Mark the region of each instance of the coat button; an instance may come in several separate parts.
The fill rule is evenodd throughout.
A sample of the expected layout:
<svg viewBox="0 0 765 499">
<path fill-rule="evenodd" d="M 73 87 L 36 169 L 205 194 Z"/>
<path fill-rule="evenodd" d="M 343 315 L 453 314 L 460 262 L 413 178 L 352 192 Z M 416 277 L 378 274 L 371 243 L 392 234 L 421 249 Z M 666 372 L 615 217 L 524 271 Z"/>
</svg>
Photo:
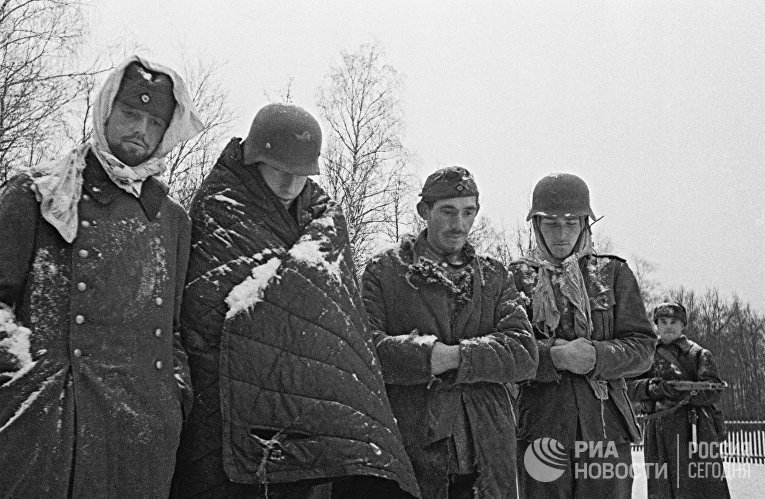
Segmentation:
<svg viewBox="0 0 765 499">
<path fill-rule="evenodd" d="M 82 356 L 82 352 L 81 349 L 77 348 L 73 351 L 74 356 L 79 358 L 80 357 Z"/>
<path fill-rule="evenodd" d="M 82 292 L 82 291 L 86 291 L 87 287 L 86 283 L 82 282 L 79 282 L 77 285 L 77 289 Z"/>
<path fill-rule="evenodd" d="M 87 228 L 91 226 L 90 222 L 86 220 L 82 220 L 80 223 L 81 226 L 85 228 Z"/>
<path fill-rule="evenodd" d="M 161 328 L 160 330 L 159 328 L 155 330 L 154 334 L 156 337 L 160 337 L 161 335 Z"/>
<path fill-rule="evenodd" d="M 155 304 L 158 306 L 161 306 L 163 302 L 162 298 L 161 297 L 157 297 L 155 300 Z"/>
<path fill-rule="evenodd" d="M 78 324 L 83 324 L 85 321 L 85 319 L 83 315 L 77 315 L 75 318 L 75 322 Z"/>
<path fill-rule="evenodd" d="M 86 194 L 83 194 L 82 197 L 83 200 L 88 201 L 90 200 L 90 195 Z"/>
<path fill-rule="evenodd" d="M 162 361 L 161 360 L 157 360 L 155 364 L 156 369 L 162 369 L 163 365 Z"/>
<path fill-rule="evenodd" d="M 89 254 L 87 250 L 83 249 L 82 249 L 78 251 L 78 256 L 83 259 L 88 257 Z"/>
</svg>

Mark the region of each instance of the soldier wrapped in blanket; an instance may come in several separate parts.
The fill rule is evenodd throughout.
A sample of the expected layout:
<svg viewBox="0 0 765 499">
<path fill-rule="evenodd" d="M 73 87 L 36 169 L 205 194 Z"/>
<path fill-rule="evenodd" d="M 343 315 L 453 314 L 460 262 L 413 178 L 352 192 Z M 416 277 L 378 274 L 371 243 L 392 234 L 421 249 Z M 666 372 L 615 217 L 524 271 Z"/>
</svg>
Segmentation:
<svg viewBox="0 0 765 499">
<path fill-rule="evenodd" d="M 345 218 L 339 206 L 308 176 L 317 174 L 322 133 L 317 120 L 299 106 L 273 103 L 258 111 L 246 140 L 231 139 L 192 201 L 192 247 L 181 319 L 196 396 L 194 408 L 182 436 L 173 492 L 177 497 L 303 497 L 331 491 L 334 497 L 373 497 L 368 490 L 389 498 L 391 494 L 419 495 L 416 482 L 385 392 L 382 374 L 357 283 Z"/>
</svg>

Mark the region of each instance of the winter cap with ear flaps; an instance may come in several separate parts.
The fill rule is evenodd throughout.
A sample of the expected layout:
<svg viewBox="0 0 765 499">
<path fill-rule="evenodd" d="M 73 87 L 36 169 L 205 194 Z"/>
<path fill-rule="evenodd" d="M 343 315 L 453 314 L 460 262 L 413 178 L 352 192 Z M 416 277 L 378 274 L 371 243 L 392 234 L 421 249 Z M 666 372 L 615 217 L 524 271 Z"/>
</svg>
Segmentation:
<svg viewBox="0 0 765 499">
<path fill-rule="evenodd" d="M 169 75 L 161 72 L 150 71 L 138 62 L 132 62 L 126 67 L 117 93 L 114 100 L 133 108 L 145 111 L 151 115 L 162 119 L 169 124 L 173 116 L 176 103 L 173 91 L 173 83 Z"/>
<path fill-rule="evenodd" d="M 420 194 L 422 201 L 428 202 L 443 199 L 474 196 L 479 197 L 477 186 L 471 173 L 463 167 L 452 166 L 437 170 L 427 178 Z"/>
<path fill-rule="evenodd" d="M 577 218 L 583 216 L 588 216 L 594 220 L 596 218 L 591 208 L 588 188 L 585 182 L 578 176 L 566 173 L 551 173 L 540 180 L 535 186 L 532 197 L 532 206 L 526 219 L 528 221 L 535 215 L 559 218 Z"/>
<path fill-rule="evenodd" d="M 318 121 L 304 109 L 294 104 L 267 104 L 260 109 L 253 120 L 249 134 L 245 140 L 244 159 L 245 164 L 262 162 L 280 171 L 294 175 L 305 176 L 320 174 L 318 160 L 321 151 L 322 133 Z"/>
<path fill-rule="evenodd" d="M 681 321 L 685 327 L 687 324 L 687 316 L 685 307 L 678 303 L 672 302 L 659 303 L 654 309 L 653 316 L 654 323 L 658 324 L 659 318 L 663 317 L 676 319 Z"/>
</svg>

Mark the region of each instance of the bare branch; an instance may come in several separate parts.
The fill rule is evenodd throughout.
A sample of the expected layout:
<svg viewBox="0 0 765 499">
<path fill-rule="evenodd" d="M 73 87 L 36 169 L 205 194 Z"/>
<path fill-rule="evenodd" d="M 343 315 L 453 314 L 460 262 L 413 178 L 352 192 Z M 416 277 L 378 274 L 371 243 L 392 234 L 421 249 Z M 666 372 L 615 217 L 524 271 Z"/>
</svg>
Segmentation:
<svg viewBox="0 0 765 499">
<path fill-rule="evenodd" d="M 403 122 L 400 97 L 403 87 L 401 80 L 394 68 L 382 63 L 383 52 L 376 44 L 364 44 L 355 53 L 342 53 L 339 64 L 330 69 L 323 84 L 317 91 L 317 106 L 329 128 L 321 182 L 328 192 L 342 207 L 347 220 L 357 270 L 362 271 L 366 262 L 381 240 L 396 241 L 403 235 L 403 228 L 416 226 L 413 208 L 414 177 L 408 173 L 409 156 L 402 144 Z"/>
</svg>

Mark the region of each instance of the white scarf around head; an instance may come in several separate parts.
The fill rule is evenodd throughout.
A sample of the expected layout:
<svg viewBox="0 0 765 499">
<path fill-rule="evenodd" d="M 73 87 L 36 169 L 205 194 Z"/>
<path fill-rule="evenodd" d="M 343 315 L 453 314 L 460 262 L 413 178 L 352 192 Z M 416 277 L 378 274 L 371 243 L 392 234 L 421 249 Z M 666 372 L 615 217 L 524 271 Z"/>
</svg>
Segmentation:
<svg viewBox="0 0 765 499">
<path fill-rule="evenodd" d="M 37 199 L 41 204 L 41 212 L 44 219 L 53 225 L 67 242 L 71 243 L 76 238 L 78 219 L 77 208 L 82 193 L 83 173 L 87 152 L 92 150 L 101 163 L 110 179 L 120 188 L 139 198 L 143 182 L 150 176 L 163 173 L 165 169 L 164 158 L 176 145 L 193 137 L 203 130 L 203 124 L 183 79 L 171 69 L 133 55 L 121 63 L 108 77 L 96 98 L 92 120 L 94 132 L 92 143 L 79 146 L 62 158 L 32 167 L 33 187 Z M 135 167 L 128 167 L 112 154 L 105 137 L 105 125 L 112 109 L 112 104 L 119 88 L 125 68 L 132 62 L 138 62 L 150 70 L 168 74 L 173 82 L 173 91 L 176 101 L 173 116 L 159 145 L 150 158 Z"/>
</svg>

